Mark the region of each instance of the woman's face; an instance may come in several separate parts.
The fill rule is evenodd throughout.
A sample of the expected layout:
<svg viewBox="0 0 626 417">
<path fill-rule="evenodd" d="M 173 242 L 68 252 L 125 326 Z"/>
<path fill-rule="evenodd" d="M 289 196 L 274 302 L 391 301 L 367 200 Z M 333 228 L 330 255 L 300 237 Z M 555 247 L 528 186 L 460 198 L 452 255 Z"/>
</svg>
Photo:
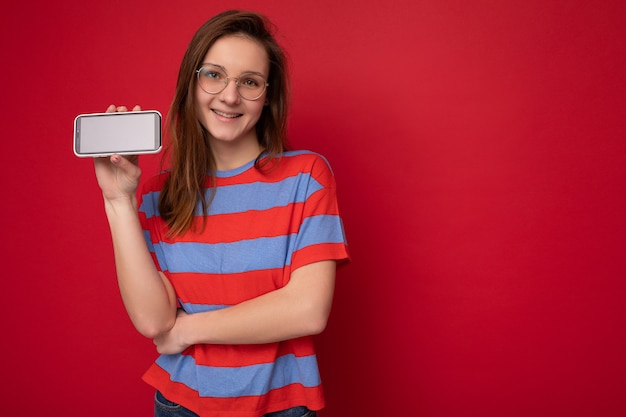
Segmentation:
<svg viewBox="0 0 626 417">
<path fill-rule="evenodd" d="M 198 82 L 196 88 L 196 112 L 198 119 L 211 136 L 211 145 L 214 150 L 219 152 L 220 147 L 227 146 L 252 146 L 259 147 L 254 127 L 259 119 L 266 101 L 266 91 L 256 100 L 246 100 L 239 95 L 234 78 L 229 78 L 226 88 L 217 94 L 211 94 L 204 91 Z M 202 66 L 212 65 L 221 68 L 227 77 L 238 77 L 245 73 L 260 74 L 263 80 L 267 80 L 269 75 L 269 60 L 265 50 L 258 42 L 243 36 L 229 35 L 220 38 L 213 44 L 202 61 Z"/>
</svg>

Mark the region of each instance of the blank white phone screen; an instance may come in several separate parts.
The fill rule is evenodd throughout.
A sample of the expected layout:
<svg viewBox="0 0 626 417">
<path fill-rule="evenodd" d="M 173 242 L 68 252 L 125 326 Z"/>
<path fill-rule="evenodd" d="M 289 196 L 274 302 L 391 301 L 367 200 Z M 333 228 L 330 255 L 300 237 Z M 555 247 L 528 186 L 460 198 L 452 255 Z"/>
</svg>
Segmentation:
<svg viewBox="0 0 626 417">
<path fill-rule="evenodd" d="M 129 153 L 136 152 L 152 152 L 160 148 L 160 116 L 154 112 L 129 112 L 127 113 L 103 114 L 82 115 L 76 125 L 76 133 L 77 139 L 76 153 L 85 154 Z"/>
</svg>

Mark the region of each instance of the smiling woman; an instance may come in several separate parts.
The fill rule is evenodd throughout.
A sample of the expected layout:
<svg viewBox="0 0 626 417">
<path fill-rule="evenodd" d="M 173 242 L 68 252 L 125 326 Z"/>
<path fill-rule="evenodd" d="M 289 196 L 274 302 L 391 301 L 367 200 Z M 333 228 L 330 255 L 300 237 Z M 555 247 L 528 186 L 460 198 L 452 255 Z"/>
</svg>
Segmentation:
<svg viewBox="0 0 626 417">
<path fill-rule="evenodd" d="M 222 170 L 235 168 L 242 165 L 260 154 L 261 148 L 254 128 L 266 103 L 264 99 L 265 85 L 269 67 L 268 57 L 262 45 L 253 39 L 239 35 L 223 36 L 216 41 L 207 53 L 198 74 L 196 93 L 197 113 L 199 121 L 209 134 L 209 145 L 216 158 L 217 168 Z M 235 78 L 227 77 L 228 73 L 240 75 Z"/>
<path fill-rule="evenodd" d="M 336 263 L 348 261 L 348 252 L 335 193 L 335 180 L 326 159 L 310 151 L 287 151 L 285 132 L 288 91 L 284 55 L 267 29 L 268 22 L 255 13 L 231 11 L 218 15 L 202 26 L 193 38 L 181 65 L 176 93 L 168 116 L 171 124 L 171 170 L 147 181 L 139 199 L 134 198 L 141 172 L 137 166 L 119 155 L 96 159 L 96 173 L 103 195 L 113 241 L 119 286 L 126 309 L 138 332 L 153 340 L 158 352 L 162 354 L 143 376 L 145 381 L 156 389 L 155 416 L 222 416 L 226 415 L 292 417 L 315 416 L 325 403 L 312 336 L 324 330 L 329 316 L 334 289 Z M 110 106 L 109 112 L 125 111 L 125 107 Z"/>
</svg>

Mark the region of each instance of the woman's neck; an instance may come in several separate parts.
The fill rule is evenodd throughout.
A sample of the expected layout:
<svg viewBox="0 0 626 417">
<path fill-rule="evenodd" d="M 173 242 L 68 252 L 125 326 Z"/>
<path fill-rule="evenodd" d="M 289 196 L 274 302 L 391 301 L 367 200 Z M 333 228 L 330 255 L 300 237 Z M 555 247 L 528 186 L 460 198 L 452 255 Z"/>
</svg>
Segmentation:
<svg viewBox="0 0 626 417">
<path fill-rule="evenodd" d="M 216 170 L 221 171 L 231 170 L 246 164 L 257 157 L 264 150 L 255 138 L 252 140 L 246 140 L 245 142 L 235 143 L 213 142 L 211 145 L 216 164 Z"/>
</svg>

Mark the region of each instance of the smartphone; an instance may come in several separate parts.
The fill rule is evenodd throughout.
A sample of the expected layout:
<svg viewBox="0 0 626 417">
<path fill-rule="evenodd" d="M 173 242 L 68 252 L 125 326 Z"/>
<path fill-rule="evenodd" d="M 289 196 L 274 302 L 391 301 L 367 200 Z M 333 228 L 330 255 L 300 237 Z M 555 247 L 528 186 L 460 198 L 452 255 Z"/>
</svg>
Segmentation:
<svg viewBox="0 0 626 417">
<path fill-rule="evenodd" d="M 74 153 L 79 157 L 95 157 L 108 156 L 113 154 L 132 155 L 158 153 L 161 149 L 161 114 L 157 111 L 151 110 L 149 111 L 138 111 L 107 113 L 80 114 L 74 120 Z"/>
</svg>

